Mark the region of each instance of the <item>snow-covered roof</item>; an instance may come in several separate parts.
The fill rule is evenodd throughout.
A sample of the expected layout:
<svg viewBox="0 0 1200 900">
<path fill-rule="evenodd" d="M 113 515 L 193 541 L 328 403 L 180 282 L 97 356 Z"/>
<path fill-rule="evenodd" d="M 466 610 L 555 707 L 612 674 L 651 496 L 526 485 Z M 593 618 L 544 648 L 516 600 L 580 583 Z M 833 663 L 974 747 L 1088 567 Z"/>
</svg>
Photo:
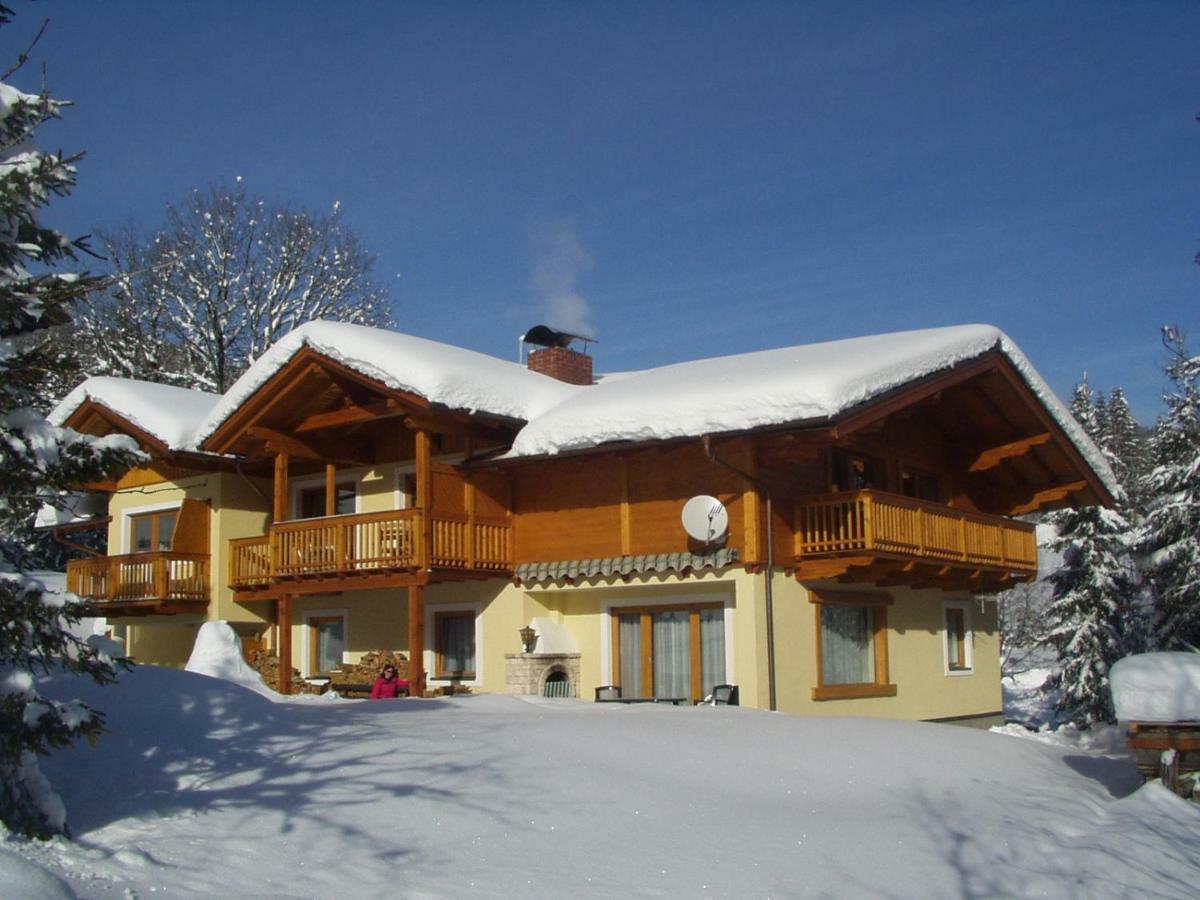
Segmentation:
<svg viewBox="0 0 1200 900">
<path fill-rule="evenodd" d="M 342 322 L 312 321 L 287 334 L 256 361 L 213 408 L 198 429 L 197 438 L 201 444 L 259 388 L 305 346 L 389 388 L 414 393 L 446 407 L 528 421 L 575 394 L 580 389 L 527 369 L 522 365 L 466 349 L 397 332 Z"/>
<path fill-rule="evenodd" d="M 1154 721 L 1165 722 L 1185 720 L 1200 721 L 1200 652 L 1154 652 L 1125 657 L 1113 664 L 1110 673 L 1110 683 L 1115 712 L 1120 721 Z"/>
<path fill-rule="evenodd" d="M 998 349 L 1007 357 L 1111 492 L 1117 483 L 1101 453 L 1018 348 L 1000 329 L 987 325 L 966 325 L 877 335 L 698 360 L 607 378 L 529 422 L 516 437 L 510 456 L 533 456 L 591 447 L 607 442 L 661 440 L 830 418 L 903 385 Z"/>
<path fill-rule="evenodd" d="M 197 449 L 196 428 L 222 396 L 215 394 L 144 381 L 106 376 L 88 378 L 70 393 L 50 414 L 49 419 L 54 425 L 62 425 L 86 402 L 90 401 L 106 408 L 148 434 L 161 441 L 171 450 L 188 451 Z"/>
<path fill-rule="evenodd" d="M 37 529 L 53 528 L 70 525 L 83 524 L 107 517 L 107 496 L 101 493 L 64 492 L 52 503 L 46 503 L 39 509 L 33 526 Z"/>
<path fill-rule="evenodd" d="M 1119 489 L 1103 456 L 1016 345 L 1000 330 L 990 325 L 966 325 L 876 335 L 698 360 L 641 371 L 617 373 L 589 386 L 568 385 L 515 363 L 423 338 L 356 324 L 321 321 L 306 323 L 273 345 L 223 396 L 113 378 L 92 378 L 69 396 L 53 414 L 61 422 L 87 398 L 103 404 L 176 449 L 196 449 L 258 389 L 306 347 L 388 387 L 413 393 L 449 408 L 496 415 L 524 422 L 507 458 L 558 454 L 614 442 L 635 442 L 700 436 L 833 418 L 894 389 L 996 350 L 1007 358 L 1111 493 Z"/>
</svg>

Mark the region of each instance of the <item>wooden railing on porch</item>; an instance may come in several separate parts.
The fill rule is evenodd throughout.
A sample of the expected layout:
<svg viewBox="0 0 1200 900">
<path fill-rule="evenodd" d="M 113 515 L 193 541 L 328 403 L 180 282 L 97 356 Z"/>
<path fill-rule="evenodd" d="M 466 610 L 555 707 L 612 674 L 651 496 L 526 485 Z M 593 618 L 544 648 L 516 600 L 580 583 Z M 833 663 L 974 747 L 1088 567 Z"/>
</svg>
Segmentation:
<svg viewBox="0 0 1200 900">
<path fill-rule="evenodd" d="M 267 535 L 230 541 L 230 584 L 238 588 L 265 584 L 275 578 L 330 574 L 349 574 L 391 569 L 421 568 L 426 558 L 433 567 L 503 572 L 512 569 L 511 528 L 508 523 L 465 518 L 434 518 L 432 522 L 432 545 L 427 555 L 423 544 L 425 536 L 423 509 L 408 509 L 288 521 L 272 526 Z"/>
<path fill-rule="evenodd" d="M 69 561 L 67 568 L 67 586 L 69 591 L 98 603 L 144 601 L 150 600 L 207 602 L 209 598 L 209 554 L 163 551 L 111 556 Z"/>
<path fill-rule="evenodd" d="M 1022 572 L 1036 572 L 1037 552 L 1033 525 L 1001 517 L 967 511 L 909 497 L 872 490 L 862 490 L 798 499 L 795 510 L 796 554 L 800 560 L 848 555 L 878 553 L 905 558 L 990 567 Z"/>
</svg>

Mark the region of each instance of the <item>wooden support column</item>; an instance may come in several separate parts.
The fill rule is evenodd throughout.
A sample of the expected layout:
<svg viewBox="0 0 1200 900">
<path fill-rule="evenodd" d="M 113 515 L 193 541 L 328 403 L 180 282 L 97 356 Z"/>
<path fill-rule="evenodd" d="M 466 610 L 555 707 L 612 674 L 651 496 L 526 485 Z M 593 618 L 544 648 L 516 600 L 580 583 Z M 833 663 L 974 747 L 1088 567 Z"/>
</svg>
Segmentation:
<svg viewBox="0 0 1200 900">
<path fill-rule="evenodd" d="M 280 452 L 275 456 L 274 479 L 273 514 L 273 522 L 280 522 L 288 519 L 288 493 L 289 459 L 288 453 Z"/>
<path fill-rule="evenodd" d="M 424 622 L 425 618 L 424 585 L 418 584 L 408 587 L 408 632 L 409 654 L 408 677 L 410 684 L 410 696 L 417 697 L 423 696 L 425 687 L 424 654 L 425 645 Z"/>
<path fill-rule="evenodd" d="M 281 694 L 290 694 L 292 690 L 292 609 L 293 597 L 289 595 L 283 595 L 276 601 L 277 615 L 276 614 L 279 639 L 278 655 L 279 661 L 278 689 Z"/>
<path fill-rule="evenodd" d="M 332 463 L 327 463 L 325 469 L 325 516 L 333 516 L 336 512 L 336 496 L 337 492 L 336 483 L 336 466 Z"/>
<path fill-rule="evenodd" d="M 422 569 L 428 569 L 433 557 L 432 479 L 431 456 L 431 435 L 426 429 L 420 428 L 415 432 L 416 505 L 422 512 L 420 550 L 418 563 Z"/>
<path fill-rule="evenodd" d="M 627 556 L 632 554 L 631 506 L 629 496 L 629 465 L 628 456 L 622 455 L 619 460 L 620 471 L 618 489 L 619 493 L 620 535 L 620 549 L 621 555 Z"/>
</svg>

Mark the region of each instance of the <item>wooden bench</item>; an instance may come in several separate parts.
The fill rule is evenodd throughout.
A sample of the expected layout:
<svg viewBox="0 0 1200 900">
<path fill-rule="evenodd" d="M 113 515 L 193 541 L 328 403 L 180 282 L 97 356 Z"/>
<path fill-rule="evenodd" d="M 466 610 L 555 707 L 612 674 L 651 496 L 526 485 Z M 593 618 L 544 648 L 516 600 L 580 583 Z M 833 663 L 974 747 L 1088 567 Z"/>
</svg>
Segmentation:
<svg viewBox="0 0 1200 900">
<path fill-rule="evenodd" d="M 1165 787 L 1176 793 L 1181 793 L 1180 776 L 1200 774 L 1200 721 L 1153 722 L 1130 721 L 1127 730 L 1127 739 L 1136 766 L 1144 781 L 1154 778 L 1161 778 Z"/>
<path fill-rule="evenodd" d="M 330 684 L 329 690 L 335 692 L 341 697 L 360 696 L 369 697 L 373 688 L 374 682 L 369 683 L 359 682 L 340 682 Z M 400 688 L 399 696 L 409 697 L 409 688 L 406 686 Z"/>
</svg>

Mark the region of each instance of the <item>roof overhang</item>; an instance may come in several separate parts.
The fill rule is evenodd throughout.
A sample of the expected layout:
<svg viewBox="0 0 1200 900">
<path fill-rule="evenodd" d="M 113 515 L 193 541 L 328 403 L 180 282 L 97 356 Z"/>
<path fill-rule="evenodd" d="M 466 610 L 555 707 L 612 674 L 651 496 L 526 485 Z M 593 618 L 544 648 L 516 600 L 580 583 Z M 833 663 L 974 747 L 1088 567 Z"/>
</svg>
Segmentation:
<svg viewBox="0 0 1200 900">
<path fill-rule="evenodd" d="M 365 461 L 348 458 L 345 440 L 328 440 L 321 434 L 329 429 L 361 426 L 395 418 L 397 424 L 446 432 L 458 429 L 509 439 L 522 422 L 500 416 L 450 409 L 415 393 L 392 388 L 304 344 L 285 364 L 246 398 L 204 441 L 201 449 L 214 453 L 230 453 L 253 457 L 281 451 L 301 456 L 358 464 Z"/>
</svg>

